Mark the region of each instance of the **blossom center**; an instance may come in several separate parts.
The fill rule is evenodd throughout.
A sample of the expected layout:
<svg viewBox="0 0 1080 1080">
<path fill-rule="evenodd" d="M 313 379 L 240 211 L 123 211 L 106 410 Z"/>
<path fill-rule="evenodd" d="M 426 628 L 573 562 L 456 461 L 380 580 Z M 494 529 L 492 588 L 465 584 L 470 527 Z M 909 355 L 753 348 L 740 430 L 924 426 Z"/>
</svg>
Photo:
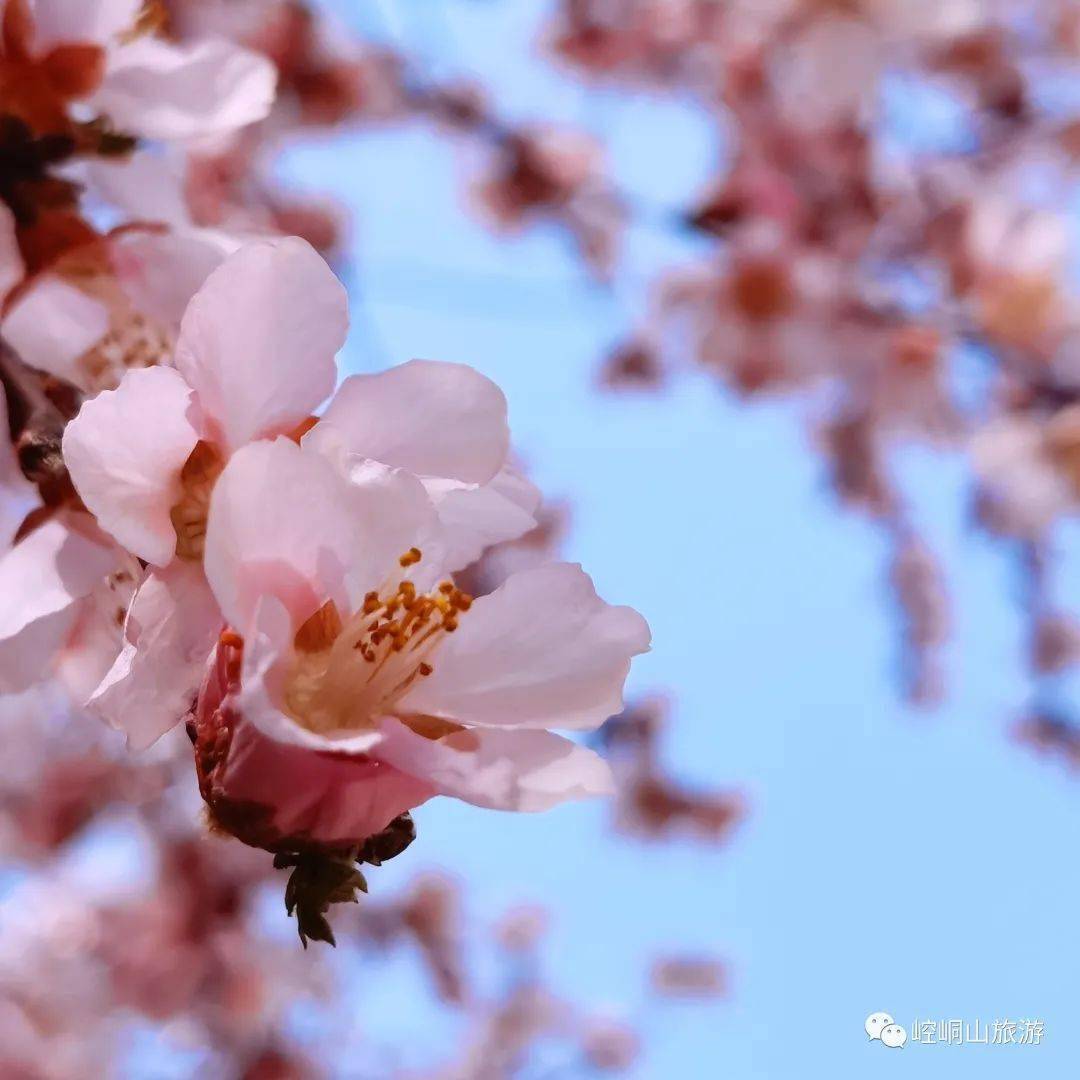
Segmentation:
<svg viewBox="0 0 1080 1080">
<path fill-rule="evenodd" d="M 314 732 L 372 729 L 380 716 L 388 715 L 416 680 L 430 675 L 434 669 L 431 657 L 447 634 L 456 631 L 460 615 L 470 609 L 473 598 L 446 580 L 428 593 L 420 593 L 411 581 L 403 580 L 366 594 L 362 607 L 344 622 L 332 601 L 327 603 L 305 622 L 295 636 L 296 660 L 285 690 L 285 704 L 292 717 Z M 421 554 L 414 548 L 400 559 L 405 568 L 419 561 Z"/>
<path fill-rule="evenodd" d="M 225 464 L 215 448 L 207 442 L 200 440 L 186 461 L 180 473 L 181 496 L 171 509 L 170 516 L 177 538 L 176 553 L 179 558 L 192 561 L 201 560 L 204 550 L 210 499 L 214 485 Z"/>
</svg>

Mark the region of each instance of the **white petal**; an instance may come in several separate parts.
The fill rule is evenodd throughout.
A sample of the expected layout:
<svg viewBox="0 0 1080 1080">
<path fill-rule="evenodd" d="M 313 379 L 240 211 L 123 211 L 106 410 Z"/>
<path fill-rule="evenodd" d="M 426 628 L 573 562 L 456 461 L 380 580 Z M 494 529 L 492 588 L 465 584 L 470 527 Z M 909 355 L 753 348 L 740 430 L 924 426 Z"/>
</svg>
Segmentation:
<svg viewBox="0 0 1080 1080">
<path fill-rule="evenodd" d="M 434 740 L 426 739 L 391 717 L 382 722 L 386 739 L 373 752 L 379 759 L 428 782 L 441 793 L 486 808 L 527 812 L 541 811 L 568 800 L 611 794 L 615 788 L 608 764 L 595 752 L 545 730 L 505 731 L 469 729 Z"/>
<path fill-rule="evenodd" d="M 72 527 L 64 517 L 58 515 L 32 531 L 0 559 L 0 594 L 5 600 L 0 606 L 0 640 L 10 637 L 35 619 L 63 610 L 76 600 L 87 595 L 118 563 L 118 555 L 115 550 Z"/>
<path fill-rule="evenodd" d="M 466 365 L 416 360 L 374 375 L 355 375 L 345 379 L 323 417 L 343 433 L 350 452 L 427 477 L 447 478 L 467 483 L 483 484 L 491 480 L 506 462 L 509 444 L 505 396 L 492 381 Z"/>
<path fill-rule="evenodd" d="M 287 433 L 307 417 L 332 391 L 335 379 L 335 355 L 345 340 L 348 326 L 347 297 L 344 288 L 314 248 L 296 237 L 248 244 L 229 257 L 208 278 L 185 312 L 176 351 L 176 366 L 199 395 L 200 408 L 215 423 L 224 444 L 232 450 L 253 439 Z"/>
<path fill-rule="evenodd" d="M 113 665 L 122 643 L 122 626 L 107 618 L 95 594 L 76 603 L 77 616 L 66 633 L 62 646 L 57 649 L 53 672 L 59 685 L 63 687 L 71 701 L 80 704 L 86 702 Z M 101 588 L 108 585 L 108 579 L 103 579 Z"/>
<path fill-rule="evenodd" d="M 419 546 L 427 553 L 430 548 L 434 558 L 449 572 L 461 569 L 478 559 L 485 549 L 495 544 L 519 538 L 536 526 L 535 512 L 540 502 L 540 491 L 512 466 L 505 466 L 488 485 L 441 486 L 439 491 L 431 481 L 425 484 L 436 505 L 437 526 L 430 540 L 424 539 Z"/>
<path fill-rule="evenodd" d="M 91 100 L 92 106 L 105 113 L 119 131 L 154 139 L 183 140 L 231 132 L 266 117 L 273 102 L 276 85 L 276 69 L 265 57 L 220 38 L 181 46 L 156 37 L 144 36 L 111 52 L 103 83 Z"/>
<path fill-rule="evenodd" d="M 78 618 L 80 605 L 86 602 L 75 600 L 70 606 L 32 619 L 21 629 L 9 636 L 0 637 L 0 694 L 19 693 L 50 677 L 53 665 Z M 6 576 L 0 568 L 0 581 Z"/>
<path fill-rule="evenodd" d="M 128 613 L 123 647 L 113 666 L 91 696 L 88 705 L 111 726 L 126 733 L 130 749 L 144 750 L 182 719 L 191 707 L 209 657 L 222 627 L 221 615 L 198 566 L 176 561 L 164 571 L 151 572 L 140 585 Z"/>
<path fill-rule="evenodd" d="M 381 469 L 364 482 L 349 482 L 325 457 L 304 451 L 286 438 L 252 444 L 234 454 L 213 489 L 204 557 L 207 577 L 228 620 L 243 633 L 261 596 L 276 596 L 299 624 L 330 598 L 344 611 L 350 610 L 350 599 L 382 583 L 388 572 L 398 569 L 396 558 L 409 548 L 417 526 L 417 514 L 427 506 L 422 488 L 413 478 Z"/>
<path fill-rule="evenodd" d="M 128 218 L 137 221 L 191 227 L 191 221 L 184 189 L 184 162 L 183 157 L 139 150 L 129 157 L 118 160 L 104 158 L 88 160 L 82 167 L 85 180 L 95 194 L 122 210 Z"/>
<path fill-rule="evenodd" d="M 511 576 L 497 591 L 476 601 L 471 610 L 461 616 L 459 628 L 431 656 L 435 671 L 405 696 L 398 712 L 428 714 L 472 725 L 498 727 L 593 729 L 622 709 L 622 691 L 632 657 L 649 649 L 649 629 L 643 617 L 631 608 L 609 606 L 598 597 L 590 579 L 576 564 L 549 564 Z"/>
<path fill-rule="evenodd" d="M 360 491 L 354 499 L 362 519 L 357 528 L 367 539 L 362 552 L 354 557 L 348 578 L 348 596 L 355 609 L 368 590 L 382 587 L 389 572 L 407 576 L 422 590 L 431 587 L 451 569 L 439 560 L 435 544 L 439 529 L 434 504 L 424 484 L 410 473 L 350 453 L 340 432 L 335 426 L 320 422 L 301 440 L 302 450 L 327 460 L 344 480 Z M 419 546 L 424 553 L 421 566 L 405 571 L 398 568 L 398 557 L 413 546 Z M 424 548 L 430 541 L 433 550 Z"/>
<path fill-rule="evenodd" d="M 45 273 L 34 280 L 13 304 L 2 324 L 3 337 L 25 363 L 73 383 L 83 389 L 90 389 L 86 373 L 80 370 L 77 361 L 85 352 L 98 343 L 109 330 L 110 316 L 106 306 L 53 274 Z"/>
<path fill-rule="evenodd" d="M 351 489 L 351 500 L 356 518 L 355 535 L 358 540 L 352 558 L 347 581 L 351 606 L 358 608 L 368 590 L 382 587 L 389 573 L 397 578 L 406 576 L 398 561 L 401 555 L 417 544 L 434 521 L 434 507 L 423 486 L 413 474 L 369 461 L 352 464 L 347 474 Z"/>
<path fill-rule="evenodd" d="M 116 391 L 106 391 L 85 402 L 77 417 L 68 424 L 63 441 L 64 458 L 80 496 L 103 528 L 137 556 L 157 565 L 166 565 L 175 553 L 176 536 L 169 513 L 180 497 L 180 471 L 200 438 L 189 417 L 190 391 L 181 376 L 171 369 L 158 367 L 127 372 Z"/>
<path fill-rule="evenodd" d="M 34 45 L 37 52 L 42 55 L 58 45 L 71 44 L 87 44 L 107 46 L 134 27 L 144 0 L 33 0 Z"/>
<path fill-rule="evenodd" d="M 204 556 L 206 575 L 226 619 L 244 633 L 254 615 L 260 597 L 266 596 L 278 598 L 298 624 L 331 597 L 341 606 L 346 597 L 345 580 L 350 554 L 357 541 L 353 534 L 354 520 L 348 508 L 347 483 L 326 460 L 306 453 L 288 439 L 280 438 L 272 442 L 255 442 L 234 453 L 215 485 L 210 506 Z"/>
<path fill-rule="evenodd" d="M 117 551 L 86 536 L 70 526 L 63 517 L 54 517 L 27 535 L 0 559 L 0 678 L 0 689 L 8 692 L 29 686 L 49 668 L 76 614 L 75 607 L 119 562 Z"/>
<path fill-rule="evenodd" d="M 175 333 L 192 298 L 209 276 L 224 260 L 226 252 L 219 243 L 198 234 L 128 229 L 111 239 L 109 247 L 110 258 L 118 281 L 137 312 Z"/>
</svg>

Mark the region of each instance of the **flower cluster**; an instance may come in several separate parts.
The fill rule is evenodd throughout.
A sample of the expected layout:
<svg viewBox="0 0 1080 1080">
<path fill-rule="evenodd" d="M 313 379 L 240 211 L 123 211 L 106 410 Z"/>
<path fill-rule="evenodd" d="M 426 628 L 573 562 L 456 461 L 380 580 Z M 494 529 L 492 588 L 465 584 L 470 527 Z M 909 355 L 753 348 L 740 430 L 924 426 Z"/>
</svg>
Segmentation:
<svg viewBox="0 0 1080 1080">
<path fill-rule="evenodd" d="M 303 841 L 350 848 L 437 792 L 504 809 L 541 809 L 567 797 L 603 792 L 608 784 L 606 768 L 591 752 L 544 729 L 592 729 L 618 710 L 631 656 L 647 648 L 648 630 L 636 612 L 603 604 L 579 567 L 557 563 L 515 575 L 491 595 L 474 601 L 450 577 L 492 544 L 532 529 L 537 493 L 510 465 L 505 399 L 492 382 L 465 366 L 416 361 L 377 375 L 350 376 L 317 418 L 312 412 L 334 386 L 334 357 L 347 329 L 343 288 L 304 241 L 287 239 L 246 244 L 209 276 L 182 319 L 173 364 L 128 373 L 117 387 L 86 401 L 63 435 L 63 453 L 77 494 L 98 525 L 143 566 L 127 611 L 121 650 L 89 702 L 143 747 L 181 719 L 201 683 L 192 723 L 205 795 L 216 817 L 233 832 L 270 849 Z"/>
<path fill-rule="evenodd" d="M 11 694 L 54 680 L 143 750 L 179 723 L 186 726 L 211 824 L 294 868 L 287 897 L 304 937 L 333 938 L 322 913 L 364 883 L 352 863 L 392 858 L 413 838 L 408 811 L 440 793 L 495 809 L 531 811 L 612 790 L 610 770 L 595 752 L 549 730 L 589 731 L 619 711 L 631 658 L 648 649 L 649 629 L 636 611 L 604 604 L 579 565 L 533 565 L 475 600 L 454 578 L 491 547 L 534 531 L 539 494 L 512 463 L 505 396 L 488 378 L 464 365 L 419 361 L 338 382 L 335 360 L 348 332 L 348 297 L 326 261 L 306 240 L 269 231 L 265 220 L 212 229 L 198 222 L 174 162 L 232 145 L 271 109 L 276 70 L 266 58 L 222 38 L 182 44 L 159 35 L 158 6 L 103 0 L 76 6 L 59 0 L 9 0 L 3 11 L 5 80 L 0 81 L 0 235 L 7 295 L 0 327 L 7 421 L 15 442 L 0 444 L 0 593 L 0 690 Z M 97 201 L 131 218 L 103 232 Z"/>
<path fill-rule="evenodd" d="M 1036 697 L 1053 690 L 1044 680 L 1080 657 L 1075 649 L 1043 646 L 1074 639 L 1076 621 L 1050 583 L 1058 522 L 1078 508 L 1077 344 L 1080 326 L 1069 224 L 1077 177 L 1078 115 L 1074 100 L 1059 92 L 1064 74 L 1075 68 L 1079 39 L 1076 5 L 904 0 L 713 2 L 709 0 L 558 0 L 544 40 L 552 59 L 592 83 L 690 98 L 722 135 L 716 166 L 697 196 L 666 210 L 686 253 L 681 265 L 658 267 L 638 310 L 645 314 L 605 364 L 605 380 L 615 387 L 651 388 L 690 363 L 708 372 L 740 400 L 783 397 L 805 403 L 812 441 L 837 497 L 868 515 L 885 536 L 886 576 L 901 626 L 900 675 L 908 698 L 932 703 L 944 692 L 943 649 L 951 630 L 946 582 L 897 458 L 911 444 L 952 452 L 964 464 L 968 516 L 1019 553 Z M 616 284 L 631 283 L 634 267 L 614 268 Z"/>
</svg>

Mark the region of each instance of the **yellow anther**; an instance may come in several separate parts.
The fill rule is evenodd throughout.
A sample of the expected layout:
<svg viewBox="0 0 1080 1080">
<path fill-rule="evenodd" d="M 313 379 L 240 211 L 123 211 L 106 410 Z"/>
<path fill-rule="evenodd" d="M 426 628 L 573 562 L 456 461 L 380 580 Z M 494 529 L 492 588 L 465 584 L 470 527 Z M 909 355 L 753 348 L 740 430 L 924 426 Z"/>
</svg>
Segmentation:
<svg viewBox="0 0 1080 1080">
<path fill-rule="evenodd" d="M 384 592 L 373 590 L 365 594 L 362 609 L 343 621 L 330 601 L 296 633 L 297 661 L 287 692 L 290 713 L 312 730 L 327 730 L 336 726 L 368 723 L 366 718 L 384 715 L 418 678 L 430 676 L 435 668 L 429 659 L 443 635 L 458 630 L 460 613 L 468 609 L 474 599 L 447 579 L 428 592 L 421 592 L 413 581 L 401 580 Z M 354 660 L 344 660 L 338 641 L 340 637 L 350 658 L 359 654 L 365 663 L 361 674 Z M 400 558 L 404 566 L 419 561 L 419 549 L 413 549 Z"/>
<path fill-rule="evenodd" d="M 413 547 L 399 558 L 399 562 L 402 567 L 407 567 L 415 564 L 421 561 L 422 553 L 419 548 Z"/>
</svg>

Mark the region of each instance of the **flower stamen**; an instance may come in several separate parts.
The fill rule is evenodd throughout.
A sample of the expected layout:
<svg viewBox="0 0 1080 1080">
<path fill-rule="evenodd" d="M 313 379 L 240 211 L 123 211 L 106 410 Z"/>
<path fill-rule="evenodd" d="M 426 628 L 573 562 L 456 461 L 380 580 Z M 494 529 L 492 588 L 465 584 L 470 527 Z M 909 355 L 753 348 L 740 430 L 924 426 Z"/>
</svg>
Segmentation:
<svg viewBox="0 0 1080 1080">
<path fill-rule="evenodd" d="M 296 720 L 314 731 L 369 728 L 396 703 L 417 679 L 431 676 L 435 667 L 429 658 L 444 636 L 458 630 L 460 615 L 470 609 L 473 598 L 445 580 L 428 593 L 420 593 L 412 580 L 392 582 L 366 594 L 359 610 L 343 623 L 334 605 L 329 602 L 304 623 L 296 635 L 297 661 L 285 699 Z M 422 557 L 418 548 L 412 548 L 398 559 L 402 567 L 414 566 Z"/>
</svg>

